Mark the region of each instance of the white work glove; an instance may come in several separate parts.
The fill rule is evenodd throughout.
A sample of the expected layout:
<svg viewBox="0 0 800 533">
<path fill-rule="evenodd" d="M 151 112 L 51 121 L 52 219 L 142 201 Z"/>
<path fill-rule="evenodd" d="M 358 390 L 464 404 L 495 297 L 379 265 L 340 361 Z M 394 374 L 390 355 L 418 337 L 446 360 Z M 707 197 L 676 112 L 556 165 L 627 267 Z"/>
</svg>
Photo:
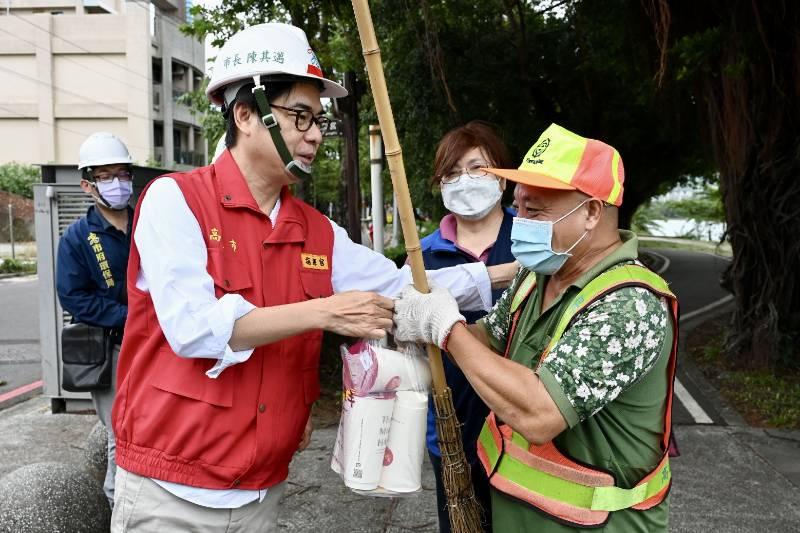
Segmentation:
<svg viewBox="0 0 800 533">
<path fill-rule="evenodd" d="M 394 336 L 398 341 L 434 344 L 442 348 L 453 326 L 458 322 L 466 322 L 464 318 L 459 311 L 457 302 L 446 288 L 432 287 L 431 292 L 427 294 L 420 293 L 410 284 L 401 292 L 399 297 L 395 302 L 393 319 L 395 324 Z"/>
</svg>

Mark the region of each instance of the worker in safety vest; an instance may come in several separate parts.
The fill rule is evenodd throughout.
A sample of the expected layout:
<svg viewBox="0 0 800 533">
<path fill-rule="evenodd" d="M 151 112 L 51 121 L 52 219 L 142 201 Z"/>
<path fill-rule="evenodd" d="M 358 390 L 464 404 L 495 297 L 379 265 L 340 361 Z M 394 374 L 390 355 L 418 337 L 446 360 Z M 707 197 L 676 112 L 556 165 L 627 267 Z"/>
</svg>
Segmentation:
<svg viewBox="0 0 800 533">
<path fill-rule="evenodd" d="M 222 106 L 227 125 L 225 149 L 212 165 L 155 179 L 142 194 L 135 213 L 128 278 L 129 311 L 118 371 L 119 392 L 113 410 L 118 469 L 112 531 L 273 531 L 291 457 L 308 444 L 311 432 L 310 408 L 320 393 L 318 366 L 323 329 L 354 337 L 380 338 L 391 325 L 392 297 L 411 281 L 409 268 L 398 270 L 391 260 L 351 241 L 344 230 L 310 206 L 293 197 L 288 186 L 308 178 L 328 120 L 322 113 L 321 97 L 337 98 L 347 95 L 345 88 L 326 78 L 302 30 L 285 24 L 260 24 L 236 33 L 219 51 L 207 92 L 211 101 Z M 431 273 L 431 279 L 448 287 L 468 309 L 491 308 L 491 282 L 510 282 L 515 272 L 511 264 L 486 269 L 481 263 Z"/>
<path fill-rule="evenodd" d="M 494 531 L 510 532 L 558 532 L 597 527 L 609 532 L 667 532 L 670 479 L 667 449 L 677 341 L 678 308 L 676 299 L 662 279 L 639 263 L 636 235 L 618 229 L 618 210 L 623 198 L 624 170 L 618 151 L 601 141 L 583 138 L 555 124 L 546 129 L 527 154 L 518 170 L 488 169 L 491 173 L 518 183 L 514 196 L 519 211 L 511 231 L 512 253 L 524 268 L 487 316 L 473 326 L 466 327 L 456 303 L 443 287 L 425 296 L 408 286 L 395 303 L 396 338 L 433 343 L 447 350 L 491 410 L 478 440 L 478 456 L 490 480 Z"/>
</svg>

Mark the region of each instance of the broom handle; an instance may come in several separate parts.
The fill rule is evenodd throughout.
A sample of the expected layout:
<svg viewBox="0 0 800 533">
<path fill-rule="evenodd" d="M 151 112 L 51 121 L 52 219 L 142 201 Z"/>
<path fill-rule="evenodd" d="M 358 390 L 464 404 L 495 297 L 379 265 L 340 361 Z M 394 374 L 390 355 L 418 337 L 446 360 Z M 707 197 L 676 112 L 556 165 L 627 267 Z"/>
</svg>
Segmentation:
<svg viewBox="0 0 800 533">
<path fill-rule="evenodd" d="M 391 177 L 398 204 L 398 211 L 415 288 L 422 293 L 429 293 L 429 288 L 426 276 L 402 155 L 385 80 L 381 57 L 367 0 L 352 0 L 358 29 L 384 143 Z M 428 344 L 427 348 L 430 364 L 434 389 L 438 394 L 444 391 L 446 384 L 441 354 L 438 346 Z"/>
</svg>

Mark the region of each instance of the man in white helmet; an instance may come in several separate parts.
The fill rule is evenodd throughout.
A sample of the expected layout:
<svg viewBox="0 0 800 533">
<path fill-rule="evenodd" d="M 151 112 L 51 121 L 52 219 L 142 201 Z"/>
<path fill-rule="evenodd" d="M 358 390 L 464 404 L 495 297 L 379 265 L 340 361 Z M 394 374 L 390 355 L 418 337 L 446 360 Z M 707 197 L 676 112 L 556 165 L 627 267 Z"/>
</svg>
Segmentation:
<svg viewBox="0 0 800 533">
<path fill-rule="evenodd" d="M 97 132 L 86 139 L 79 149 L 79 168 L 82 172 L 81 188 L 95 200 L 86 215 L 69 226 L 59 241 L 56 269 L 56 288 L 62 307 L 72 315 L 72 321 L 105 328 L 111 337 L 113 344 L 111 386 L 91 391 L 92 397 L 98 416 L 108 431 L 108 461 L 104 489 L 112 507 L 114 502 L 115 444 L 111 421 L 111 412 L 115 390 L 115 368 L 127 312 L 126 273 L 129 254 L 132 211 L 128 204 L 132 190 L 131 157 L 124 143 L 111 133 Z"/>
<path fill-rule="evenodd" d="M 219 52 L 208 89 L 210 100 L 223 106 L 227 123 L 226 148 L 212 165 L 186 173 L 168 175 L 155 180 L 143 194 L 137 209 L 129 275 L 130 316 L 119 364 L 120 389 L 113 416 L 118 448 L 117 496 L 112 531 L 273 531 L 292 455 L 307 446 L 311 432 L 310 408 L 320 393 L 318 366 L 323 329 L 352 337 L 381 338 L 391 326 L 391 298 L 410 282 L 409 268 L 398 270 L 391 260 L 351 241 L 345 231 L 313 208 L 293 197 L 288 186 L 308 177 L 322 138 L 320 127 L 326 123 L 319 97 L 341 97 L 347 94 L 341 85 L 326 79 L 302 29 L 282 24 L 261 24 L 235 34 Z M 484 309 L 490 307 L 490 278 L 482 262 L 430 273 L 434 283 L 448 287 L 466 309 Z M 492 272 L 498 282 L 510 280 L 515 269 L 507 265 Z"/>
</svg>

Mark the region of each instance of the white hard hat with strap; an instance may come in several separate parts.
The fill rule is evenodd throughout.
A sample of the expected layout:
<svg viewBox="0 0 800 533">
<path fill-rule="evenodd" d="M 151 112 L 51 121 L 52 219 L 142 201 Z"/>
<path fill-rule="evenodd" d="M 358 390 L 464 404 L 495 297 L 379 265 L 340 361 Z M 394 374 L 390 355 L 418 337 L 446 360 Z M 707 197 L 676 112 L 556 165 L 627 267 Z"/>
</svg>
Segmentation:
<svg viewBox="0 0 800 533">
<path fill-rule="evenodd" d="M 339 84 L 326 78 L 303 30 L 287 24 L 267 23 L 249 27 L 230 38 L 218 53 L 206 92 L 210 102 L 229 107 L 234 101 L 240 88 L 252 81 L 254 85 L 252 91 L 263 123 L 269 131 L 278 152 L 287 170 L 300 179 L 310 178 L 309 169 L 292 157 L 284 141 L 277 121 L 272 113 L 263 83 L 268 83 L 271 77 L 301 81 L 317 82 L 322 85 L 321 97 L 337 98 L 347 96 L 347 90 Z"/>
<path fill-rule="evenodd" d="M 81 145 L 79 151 L 79 162 L 78 169 L 87 169 L 104 165 L 117 164 L 132 164 L 133 160 L 125 144 L 117 137 L 111 133 L 105 132 L 97 132 L 90 135 Z"/>
</svg>

